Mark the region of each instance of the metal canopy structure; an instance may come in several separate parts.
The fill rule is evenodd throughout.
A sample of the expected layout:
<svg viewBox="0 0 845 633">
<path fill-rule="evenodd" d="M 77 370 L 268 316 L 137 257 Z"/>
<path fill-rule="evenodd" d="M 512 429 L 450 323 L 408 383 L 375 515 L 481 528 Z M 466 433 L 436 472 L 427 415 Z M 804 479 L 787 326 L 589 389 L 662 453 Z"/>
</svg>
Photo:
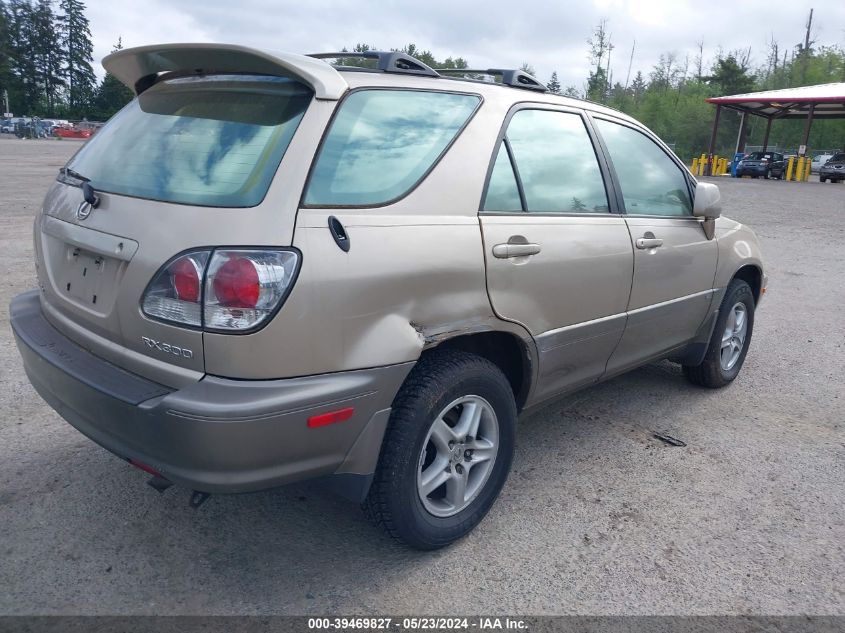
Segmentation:
<svg viewBox="0 0 845 633">
<path fill-rule="evenodd" d="M 745 145 L 747 116 L 752 115 L 765 118 L 767 122 L 763 143 L 763 151 L 767 150 L 772 121 L 780 119 L 805 119 L 806 123 L 803 138 L 802 145 L 806 147 L 813 119 L 845 119 L 845 82 L 766 91 L 735 95 L 707 98 L 707 102 L 716 105 L 716 111 L 713 129 L 707 155 L 712 159 L 715 148 L 716 138 L 722 108 L 739 112 L 742 116 L 736 149 L 737 152 L 744 151 Z M 712 160 L 708 160 L 707 173 L 710 173 Z"/>
</svg>

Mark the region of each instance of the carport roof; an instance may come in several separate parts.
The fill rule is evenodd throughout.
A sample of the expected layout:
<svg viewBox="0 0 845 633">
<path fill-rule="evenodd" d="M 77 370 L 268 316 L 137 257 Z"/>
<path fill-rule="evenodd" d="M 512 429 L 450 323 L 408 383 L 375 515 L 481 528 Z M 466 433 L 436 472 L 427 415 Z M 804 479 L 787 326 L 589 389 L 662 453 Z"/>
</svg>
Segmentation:
<svg viewBox="0 0 845 633">
<path fill-rule="evenodd" d="M 707 102 L 730 109 L 759 116 L 781 119 L 805 119 L 813 106 L 813 117 L 830 119 L 845 118 L 845 82 L 816 85 L 735 95 L 707 98 Z"/>
</svg>

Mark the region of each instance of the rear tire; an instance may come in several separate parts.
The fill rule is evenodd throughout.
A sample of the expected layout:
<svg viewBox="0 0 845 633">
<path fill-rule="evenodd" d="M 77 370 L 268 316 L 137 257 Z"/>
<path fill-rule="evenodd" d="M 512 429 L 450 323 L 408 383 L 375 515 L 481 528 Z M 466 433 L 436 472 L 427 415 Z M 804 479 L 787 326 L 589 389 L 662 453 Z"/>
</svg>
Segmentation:
<svg viewBox="0 0 845 633">
<path fill-rule="evenodd" d="M 819 178 L 820 183 L 824 183 L 826 182 L 826 178 L 822 177 Z"/>
<path fill-rule="evenodd" d="M 683 370 L 686 377 L 694 384 L 709 388 L 719 388 L 730 384 L 737 376 L 742 367 L 751 341 L 754 321 L 755 300 L 751 287 L 744 281 L 735 278 L 729 285 L 719 308 L 719 313 L 704 360 L 697 366 L 684 365 Z"/>
<path fill-rule="evenodd" d="M 395 399 L 373 483 L 363 507 L 368 516 L 395 538 L 416 549 L 431 550 L 443 547 L 466 535 L 482 520 L 497 498 L 510 470 L 514 450 L 517 410 L 510 383 L 498 367 L 483 357 L 456 350 L 435 350 L 423 356 L 409 375 Z"/>
</svg>

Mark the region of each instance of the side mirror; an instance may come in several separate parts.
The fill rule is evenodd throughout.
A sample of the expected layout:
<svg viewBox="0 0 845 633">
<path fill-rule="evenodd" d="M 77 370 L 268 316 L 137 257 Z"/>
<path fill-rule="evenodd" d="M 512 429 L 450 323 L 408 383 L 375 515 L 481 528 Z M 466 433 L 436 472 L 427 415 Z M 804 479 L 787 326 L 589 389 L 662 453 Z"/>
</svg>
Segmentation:
<svg viewBox="0 0 845 633">
<path fill-rule="evenodd" d="M 721 198 L 718 186 L 712 183 L 698 182 L 696 186 L 693 213 L 694 216 L 709 219 L 715 219 L 721 216 Z"/>
<path fill-rule="evenodd" d="M 698 182 L 696 186 L 693 213 L 694 216 L 704 218 L 703 227 L 706 236 L 708 240 L 712 240 L 715 235 L 715 221 L 721 214 L 721 198 L 718 186 L 712 183 Z"/>
</svg>

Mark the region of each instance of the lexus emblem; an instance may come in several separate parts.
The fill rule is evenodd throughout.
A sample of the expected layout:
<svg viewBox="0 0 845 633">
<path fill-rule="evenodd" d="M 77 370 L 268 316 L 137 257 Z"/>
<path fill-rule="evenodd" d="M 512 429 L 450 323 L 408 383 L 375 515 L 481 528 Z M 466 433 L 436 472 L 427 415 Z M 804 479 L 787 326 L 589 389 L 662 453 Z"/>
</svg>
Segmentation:
<svg viewBox="0 0 845 633">
<path fill-rule="evenodd" d="M 86 219 L 90 214 L 92 210 L 92 205 L 88 202 L 83 200 L 78 206 L 76 211 L 76 215 L 77 219 L 81 221 Z"/>
</svg>

